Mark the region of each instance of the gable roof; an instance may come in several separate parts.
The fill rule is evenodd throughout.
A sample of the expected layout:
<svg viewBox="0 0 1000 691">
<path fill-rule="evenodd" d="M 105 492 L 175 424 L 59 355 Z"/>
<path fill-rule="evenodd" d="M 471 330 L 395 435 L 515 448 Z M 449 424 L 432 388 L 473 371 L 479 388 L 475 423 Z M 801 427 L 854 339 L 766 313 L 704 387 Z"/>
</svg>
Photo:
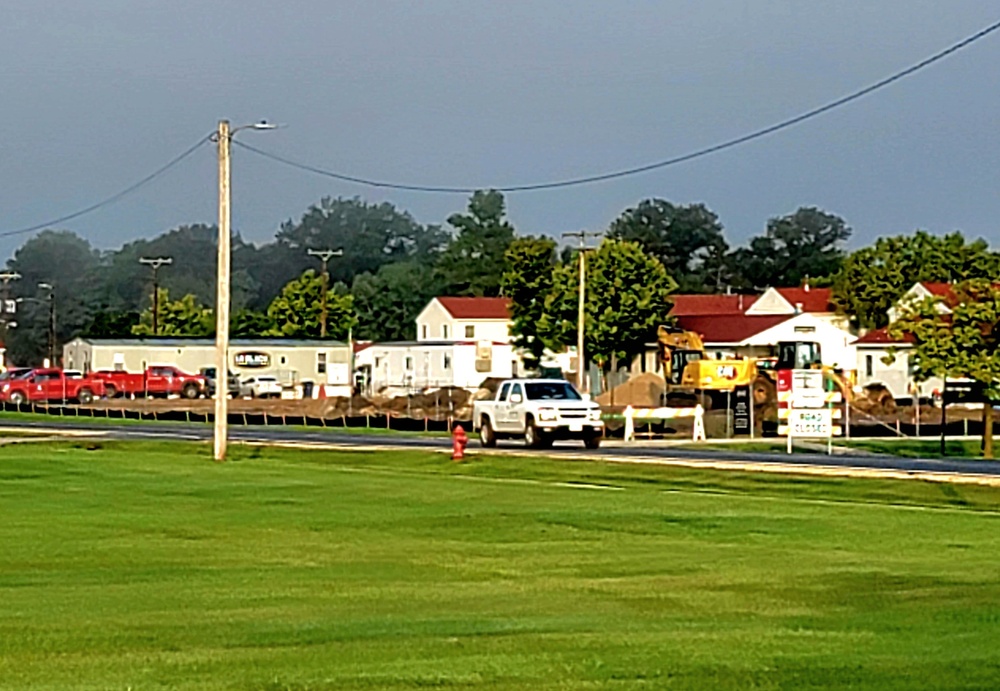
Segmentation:
<svg viewBox="0 0 1000 691">
<path fill-rule="evenodd" d="M 774 288 L 794 309 L 800 303 L 802 307 L 802 312 L 817 313 L 834 312 L 835 308 L 831 300 L 831 288 L 804 287 Z"/>
<path fill-rule="evenodd" d="M 952 285 L 945 282 L 919 282 L 920 285 L 932 295 L 940 297 L 949 297 L 952 293 Z"/>
<path fill-rule="evenodd" d="M 753 315 L 749 316 L 737 313 L 720 318 L 716 315 L 703 315 L 678 317 L 677 323 L 681 328 L 698 333 L 706 345 L 717 344 L 738 344 L 758 333 L 777 325 L 791 318 L 791 315 Z"/>
<path fill-rule="evenodd" d="M 716 295 L 694 294 L 679 294 L 671 296 L 673 304 L 670 314 L 675 317 L 690 316 L 705 316 L 727 314 L 741 314 L 754 303 L 758 296 L 754 295 Z"/>
<path fill-rule="evenodd" d="M 435 298 L 452 317 L 458 319 L 487 319 L 510 320 L 510 299 L 501 297 L 446 297 Z"/>
<path fill-rule="evenodd" d="M 903 340 L 898 340 L 891 337 L 888 332 L 888 327 L 883 327 L 871 331 L 854 341 L 854 345 L 875 345 L 898 344 L 911 344 L 916 342 L 911 334 L 905 334 Z"/>
</svg>

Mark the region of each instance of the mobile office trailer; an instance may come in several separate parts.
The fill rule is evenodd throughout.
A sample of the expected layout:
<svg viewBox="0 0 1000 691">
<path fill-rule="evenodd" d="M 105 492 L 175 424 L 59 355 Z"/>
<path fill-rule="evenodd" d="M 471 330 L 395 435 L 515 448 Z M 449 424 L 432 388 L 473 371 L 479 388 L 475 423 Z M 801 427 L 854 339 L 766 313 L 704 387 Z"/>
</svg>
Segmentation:
<svg viewBox="0 0 1000 691">
<path fill-rule="evenodd" d="M 351 390 L 350 353 L 348 344 L 339 341 L 327 340 L 237 339 L 230 341 L 228 357 L 229 369 L 242 379 L 258 375 L 275 376 L 284 386 L 291 387 L 306 382 L 325 387 L 324 393 L 329 396 L 347 396 Z M 171 338 L 102 339 L 76 338 L 64 345 L 64 367 L 85 371 L 110 370 L 141 372 L 152 365 L 171 365 L 190 373 L 198 373 L 201 368 L 216 366 L 214 339 Z"/>
</svg>

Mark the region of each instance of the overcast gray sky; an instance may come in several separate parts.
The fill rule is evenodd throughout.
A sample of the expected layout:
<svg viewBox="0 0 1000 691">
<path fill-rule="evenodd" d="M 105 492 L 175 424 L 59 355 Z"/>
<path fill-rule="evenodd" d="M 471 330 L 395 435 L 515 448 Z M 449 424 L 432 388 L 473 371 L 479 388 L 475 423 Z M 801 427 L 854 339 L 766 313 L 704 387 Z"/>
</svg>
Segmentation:
<svg viewBox="0 0 1000 691">
<path fill-rule="evenodd" d="M 363 177 L 436 185 L 501 186 L 617 170 L 680 154 L 754 130 L 831 100 L 895 72 L 1000 19 L 996 0 L 571 0 L 212 0 L 0 0 L 0 94 L 0 233 L 74 212 L 126 187 L 181 153 L 225 118 L 239 124 L 265 118 L 288 126 L 278 131 L 239 134 L 247 143 L 305 163 Z M 703 202 L 720 215 L 734 246 L 762 231 L 767 219 L 812 204 L 843 216 L 855 228 L 854 246 L 921 227 L 938 233 L 958 229 L 999 246 L 1000 32 L 902 82 L 788 131 L 701 160 L 621 180 L 570 189 L 507 195 L 510 216 L 523 235 L 603 228 L 626 207 L 652 195 L 680 203 Z M 235 148 L 233 226 L 252 241 L 268 241 L 280 224 L 327 195 L 391 201 L 423 222 L 440 222 L 465 206 L 467 197 L 375 190 L 303 173 Z M 115 205 L 62 225 L 109 249 L 186 223 L 216 222 L 215 148 L 206 146 L 166 175 Z M 0 238 L 0 255 L 9 256 L 28 236 Z"/>
</svg>

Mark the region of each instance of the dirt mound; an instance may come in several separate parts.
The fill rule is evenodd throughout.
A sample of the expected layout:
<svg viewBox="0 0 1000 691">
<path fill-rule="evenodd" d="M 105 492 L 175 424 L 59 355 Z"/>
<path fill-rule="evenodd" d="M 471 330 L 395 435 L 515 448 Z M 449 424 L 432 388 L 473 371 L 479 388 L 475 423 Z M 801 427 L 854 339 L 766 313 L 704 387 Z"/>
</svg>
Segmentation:
<svg viewBox="0 0 1000 691">
<path fill-rule="evenodd" d="M 610 391 L 604 393 L 594 399 L 602 406 L 629 406 L 646 408 L 660 406 L 663 393 L 665 389 L 665 383 L 662 377 L 653 373 L 642 373 L 631 378 L 626 382 Z"/>
</svg>

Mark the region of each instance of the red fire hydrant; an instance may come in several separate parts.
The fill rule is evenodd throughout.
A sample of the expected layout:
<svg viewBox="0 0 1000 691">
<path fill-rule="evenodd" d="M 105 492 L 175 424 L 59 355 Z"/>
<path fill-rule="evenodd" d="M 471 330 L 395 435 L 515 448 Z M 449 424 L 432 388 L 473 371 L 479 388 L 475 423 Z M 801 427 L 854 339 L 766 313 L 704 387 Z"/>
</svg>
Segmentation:
<svg viewBox="0 0 1000 691">
<path fill-rule="evenodd" d="M 453 429 L 452 433 L 453 449 L 452 460 L 456 461 L 460 461 L 464 460 L 465 449 L 468 443 L 468 436 L 461 425 L 456 425 Z"/>
</svg>

